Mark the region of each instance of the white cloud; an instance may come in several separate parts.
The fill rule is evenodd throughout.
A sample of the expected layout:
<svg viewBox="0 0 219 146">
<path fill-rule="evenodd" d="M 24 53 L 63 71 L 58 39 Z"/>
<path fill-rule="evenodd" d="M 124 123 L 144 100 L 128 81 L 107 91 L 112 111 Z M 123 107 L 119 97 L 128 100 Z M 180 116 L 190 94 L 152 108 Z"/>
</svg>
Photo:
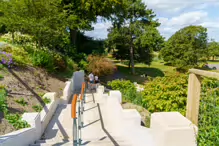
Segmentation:
<svg viewBox="0 0 219 146">
<path fill-rule="evenodd" d="M 177 16 L 173 17 L 169 19 L 164 17 L 159 18 L 159 22 L 163 22 L 159 28 L 160 33 L 167 39 L 173 34 L 180 29 L 186 26 L 193 25 L 200 25 L 207 28 L 208 30 L 208 34 L 209 38 L 213 38 L 219 41 L 219 19 L 215 20 L 209 19 L 208 14 L 207 12 L 201 11 L 192 11 L 194 12 L 189 12 L 183 13 Z"/>
<path fill-rule="evenodd" d="M 208 13 L 207 12 L 199 11 L 193 11 L 195 12 L 190 12 L 184 13 L 176 17 L 171 18 L 167 24 L 169 26 L 178 26 L 182 27 L 188 25 L 196 25 L 203 21 L 208 15 Z"/>
<path fill-rule="evenodd" d="M 179 12 L 185 9 L 203 9 L 208 7 L 209 6 L 214 5 L 218 5 L 219 3 L 219 1 L 217 0 L 143 0 L 148 7 L 152 9 L 157 13 L 164 13 L 173 14 L 177 12 Z"/>
</svg>

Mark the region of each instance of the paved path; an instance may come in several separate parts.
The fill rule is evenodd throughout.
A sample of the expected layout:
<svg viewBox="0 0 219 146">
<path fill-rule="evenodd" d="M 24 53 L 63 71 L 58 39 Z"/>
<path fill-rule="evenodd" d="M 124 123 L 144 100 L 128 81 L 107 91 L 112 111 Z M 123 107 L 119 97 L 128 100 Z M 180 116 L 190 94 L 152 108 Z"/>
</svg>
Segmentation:
<svg viewBox="0 0 219 146">
<path fill-rule="evenodd" d="M 215 66 L 216 70 L 219 70 L 219 64 L 208 64 L 208 67 L 212 69 L 214 69 Z"/>
</svg>

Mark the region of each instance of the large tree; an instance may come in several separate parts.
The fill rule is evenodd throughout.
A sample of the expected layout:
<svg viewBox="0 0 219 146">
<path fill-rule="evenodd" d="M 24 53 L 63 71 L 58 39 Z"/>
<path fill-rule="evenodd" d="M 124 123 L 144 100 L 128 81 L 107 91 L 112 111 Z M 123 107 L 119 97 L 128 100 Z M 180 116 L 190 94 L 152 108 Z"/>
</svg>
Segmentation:
<svg viewBox="0 0 219 146">
<path fill-rule="evenodd" d="M 135 74 L 134 64 L 134 60 L 150 64 L 152 56 L 152 52 L 153 48 L 158 48 L 156 47 L 161 46 L 157 44 L 162 44 L 163 40 L 156 28 L 160 25 L 157 20 L 154 19 L 156 15 L 154 13 L 151 9 L 147 9 L 147 6 L 140 0 L 123 0 L 123 6 L 119 9 L 117 14 L 113 18 L 113 28 L 109 29 L 108 42 L 108 46 L 111 46 L 111 49 L 117 50 L 115 54 L 118 59 L 125 59 L 130 60 L 130 64 L 132 68 L 132 73 Z"/>
<path fill-rule="evenodd" d="M 92 24 L 93 22 L 94 24 L 97 20 L 97 17 L 100 16 L 106 19 L 110 19 L 111 15 L 115 13 L 116 8 L 120 5 L 122 5 L 122 0 L 103 0 L 105 1 L 99 0 L 73 0 L 75 1 L 69 0 L 62 0 L 62 4 L 63 8 L 67 13 L 67 17 L 66 18 L 68 22 L 68 27 L 70 31 L 70 39 L 72 44 L 74 45 L 76 44 L 77 36 L 77 32 L 80 31 L 85 31 L 91 30 L 93 29 Z"/>
<path fill-rule="evenodd" d="M 161 50 L 161 56 L 164 60 L 164 61 L 168 62 L 177 67 L 181 68 L 183 67 L 194 66 L 198 65 L 198 62 L 202 59 L 206 57 L 207 57 L 207 29 L 201 26 L 187 26 L 189 27 L 182 28 L 169 38 L 169 40 L 165 43 L 165 47 Z"/>
</svg>

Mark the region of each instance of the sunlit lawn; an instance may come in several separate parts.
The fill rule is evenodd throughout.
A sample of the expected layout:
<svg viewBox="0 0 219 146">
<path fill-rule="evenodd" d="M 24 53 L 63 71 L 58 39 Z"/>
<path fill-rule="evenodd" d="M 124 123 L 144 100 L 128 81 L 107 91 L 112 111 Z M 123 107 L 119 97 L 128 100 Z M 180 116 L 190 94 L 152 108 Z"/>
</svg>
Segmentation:
<svg viewBox="0 0 219 146">
<path fill-rule="evenodd" d="M 125 80 L 126 79 L 131 80 L 133 82 L 143 83 L 148 79 L 141 76 L 144 74 L 151 77 L 158 77 L 158 76 L 162 77 L 166 74 L 175 72 L 174 67 L 170 66 L 167 66 L 163 64 L 165 63 L 159 60 L 155 61 L 153 61 L 149 67 L 148 65 L 141 63 L 136 63 L 135 66 L 135 75 L 132 75 L 131 73 L 131 69 L 128 68 L 128 63 L 127 61 L 122 63 L 120 61 L 116 60 L 114 60 L 114 61 L 118 68 L 119 72 L 121 72 L 123 75 Z"/>
<path fill-rule="evenodd" d="M 216 60 L 211 60 L 207 61 L 209 65 L 210 64 L 219 64 L 219 60 L 218 59 Z"/>
</svg>

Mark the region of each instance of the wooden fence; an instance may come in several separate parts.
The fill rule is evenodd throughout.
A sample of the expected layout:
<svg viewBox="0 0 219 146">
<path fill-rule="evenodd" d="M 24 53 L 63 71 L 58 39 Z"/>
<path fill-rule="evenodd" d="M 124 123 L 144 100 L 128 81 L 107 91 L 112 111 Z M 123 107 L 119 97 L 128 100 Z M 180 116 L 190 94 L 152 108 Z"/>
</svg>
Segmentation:
<svg viewBox="0 0 219 146">
<path fill-rule="evenodd" d="M 199 108 L 200 99 L 201 91 L 201 82 L 202 78 L 200 77 L 207 77 L 217 79 L 219 80 L 219 73 L 218 73 L 207 71 L 195 69 L 190 69 L 189 71 L 190 75 L 189 73 L 188 90 L 187 104 L 186 111 L 186 117 L 190 120 L 196 125 L 198 126 L 198 122 Z"/>
</svg>

